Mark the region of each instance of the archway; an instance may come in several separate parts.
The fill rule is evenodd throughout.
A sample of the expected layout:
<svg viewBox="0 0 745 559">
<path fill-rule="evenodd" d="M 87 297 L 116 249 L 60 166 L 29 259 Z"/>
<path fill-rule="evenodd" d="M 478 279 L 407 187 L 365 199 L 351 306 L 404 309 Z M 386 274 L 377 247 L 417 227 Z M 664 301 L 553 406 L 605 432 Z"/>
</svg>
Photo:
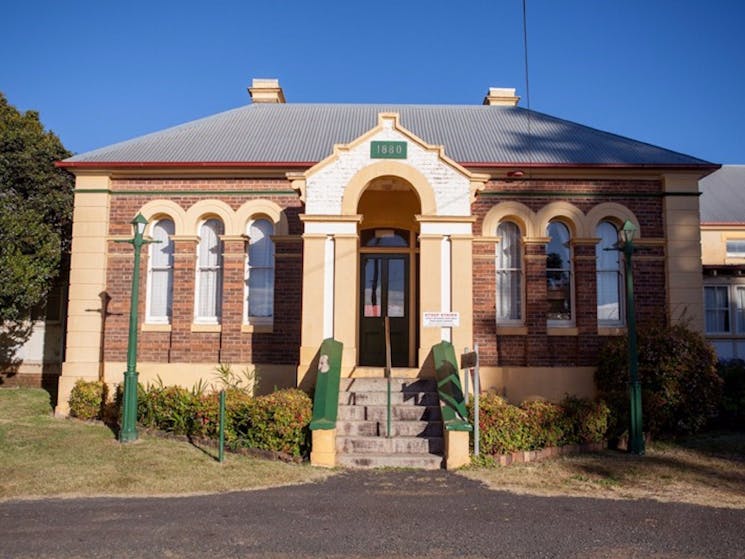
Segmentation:
<svg viewBox="0 0 745 559">
<path fill-rule="evenodd" d="M 417 193 L 410 183 L 400 177 L 385 176 L 370 180 L 360 197 L 356 213 L 361 214 L 359 271 L 360 269 L 358 364 L 364 366 L 384 366 L 386 361 L 385 318 L 389 319 L 392 365 L 396 367 L 415 367 L 418 343 L 417 337 L 418 273 L 418 237 L 419 225 L 415 217 L 421 213 L 421 202 Z"/>
</svg>

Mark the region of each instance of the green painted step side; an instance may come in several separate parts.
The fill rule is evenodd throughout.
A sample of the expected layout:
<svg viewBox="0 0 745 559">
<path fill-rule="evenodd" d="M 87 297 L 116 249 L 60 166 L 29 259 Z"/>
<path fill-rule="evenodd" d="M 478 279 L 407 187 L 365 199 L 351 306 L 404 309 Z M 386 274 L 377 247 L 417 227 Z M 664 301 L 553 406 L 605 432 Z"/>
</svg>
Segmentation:
<svg viewBox="0 0 745 559">
<path fill-rule="evenodd" d="M 458 368 L 454 349 L 452 344 L 446 341 L 442 341 L 434 346 L 432 350 L 436 374 L 439 400 L 445 429 L 456 431 L 472 431 L 473 427 L 468 421 L 468 414 L 458 373 Z"/>
<path fill-rule="evenodd" d="M 340 381 L 341 360 L 343 344 L 332 338 L 328 338 L 323 341 L 319 351 L 319 363 L 315 389 L 312 420 L 310 424 L 310 430 L 330 430 L 336 427 Z"/>
</svg>

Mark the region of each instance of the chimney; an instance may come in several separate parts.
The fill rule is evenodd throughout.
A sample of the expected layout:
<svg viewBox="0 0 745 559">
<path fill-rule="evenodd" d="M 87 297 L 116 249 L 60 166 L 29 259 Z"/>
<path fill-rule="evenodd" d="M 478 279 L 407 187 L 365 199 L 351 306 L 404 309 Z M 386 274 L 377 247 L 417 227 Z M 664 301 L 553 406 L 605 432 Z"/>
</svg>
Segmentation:
<svg viewBox="0 0 745 559">
<path fill-rule="evenodd" d="M 486 96 L 483 101 L 483 105 L 516 106 L 521 98 L 515 95 L 515 88 L 498 88 L 490 87 Z"/>
<path fill-rule="evenodd" d="M 253 103 L 286 103 L 283 91 L 279 84 L 279 79 L 260 79 L 254 78 L 251 85 L 248 89 L 250 95 Z"/>
</svg>

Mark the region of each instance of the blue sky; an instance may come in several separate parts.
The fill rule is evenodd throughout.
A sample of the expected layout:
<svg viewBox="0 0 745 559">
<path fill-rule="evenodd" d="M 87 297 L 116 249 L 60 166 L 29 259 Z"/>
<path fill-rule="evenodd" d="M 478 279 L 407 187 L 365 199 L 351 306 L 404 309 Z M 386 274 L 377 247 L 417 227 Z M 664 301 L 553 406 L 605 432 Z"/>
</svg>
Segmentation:
<svg viewBox="0 0 745 559">
<path fill-rule="evenodd" d="M 249 103 L 246 88 L 254 77 L 278 77 L 289 102 L 479 104 L 489 86 L 516 87 L 526 107 L 521 0 L 257 1 L 132 0 L 127 2 L 10 0 L 4 4 L 0 40 L 0 89 L 17 108 L 38 110 L 45 125 L 56 132 L 69 150 L 79 153 Z M 531 109 L 720 163 L 745 163 L 745 2 L 738 0 L 527 0 Z"/>
</svg>

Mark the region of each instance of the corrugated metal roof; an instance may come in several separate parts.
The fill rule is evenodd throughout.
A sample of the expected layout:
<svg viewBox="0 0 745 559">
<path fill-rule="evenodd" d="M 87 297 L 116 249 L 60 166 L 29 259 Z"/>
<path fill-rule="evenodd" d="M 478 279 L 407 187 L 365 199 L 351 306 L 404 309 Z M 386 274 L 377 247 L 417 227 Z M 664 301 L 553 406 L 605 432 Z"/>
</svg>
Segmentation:
<svg viewBox="0 0 745 559">
<path fill-rule="evenodd" d="M 615 165 L 708 165 L 706 161 L 519 107 L 496 106 L 295 104 L 253 104 L 79 155 L 65 160 L 70 163 L 228 162 L 317 162 L 328 156 L 334 144 L 345 144 L 377 125 L 379 112 L 400 113 L 400 124 L 430 144 L 444 145 L 447 156 L 461 163 L 509 163 Z"/>
<path fill-rule="evenodd" d="M 701 223 L 745 223 L 745 165 L 726 165 L 699 181 L 699 187 L 702 193 L 700 200 Z"/>
</svg>

